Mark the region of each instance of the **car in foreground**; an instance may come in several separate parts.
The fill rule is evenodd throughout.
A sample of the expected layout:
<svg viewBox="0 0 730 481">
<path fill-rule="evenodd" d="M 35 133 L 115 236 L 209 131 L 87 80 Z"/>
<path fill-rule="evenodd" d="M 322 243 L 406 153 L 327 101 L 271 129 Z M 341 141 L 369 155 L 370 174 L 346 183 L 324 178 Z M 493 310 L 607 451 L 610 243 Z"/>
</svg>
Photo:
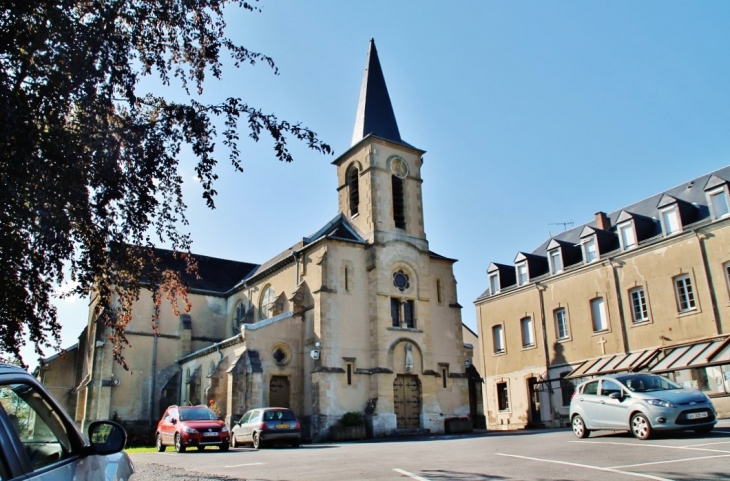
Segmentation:
<svg viewBox="0 0 730 481">
<path fill-rule="evenodd" d="M 244 414 L 240 420 L 233 425 L 231 432 L 231 443 L 233 447 L 250 443 L 254 449 L 259 449 L 269 444 L 288 444 L 294 447 L 299 447 L 301 440 L 301 425 L 293 412 L 287 408 L 265 407 L 251 410 Z"/>
<path fill-rule="evenodd" d="M 196 447 L 200 452 L 208 446 L 216 446 L 222 451 L 228 451 L 230 443 L 230 432 L 227 425 L 209 408 L 203 405 L 193 406 L 178 406 L 174 405 L 168 407 L 159 422 L 156 429 L 156 447 L 158 452 L 164 452 L 167 446 L 174 446 L 177 453 L 184 453 L 188 447 Z"/>
<path fill-rule="evenodd" d="M 134 469 L 131 459 L 123 450 L 127 439 L 127 434 L 122 426 L 112 421 L 98 421 L 88 424 L 88 439 L 78 429 L 73 421 L 51 394 L 28 372 L 16 366 L 0 363 L 0 480 L 17 479 L 40 481 L 92 481 L 103 480 L 129 481 L 134 479 Z"/>
<path fill-rule="evenodd" d="M 691 430 L 704 434 L 709 433 L 717 422 L 716 411 L 710 399 L 701 390 L 685 388 L 661 376 L 647 373 L 629 373 L 604 376 L 584 382 L 575 388 L 570 405 L 570 416 L 573 432 L 579 438 L 586 438 L 593 430 L 628 430 L 638 439 L 647 440 L 654 431 Z"/>
</svg>

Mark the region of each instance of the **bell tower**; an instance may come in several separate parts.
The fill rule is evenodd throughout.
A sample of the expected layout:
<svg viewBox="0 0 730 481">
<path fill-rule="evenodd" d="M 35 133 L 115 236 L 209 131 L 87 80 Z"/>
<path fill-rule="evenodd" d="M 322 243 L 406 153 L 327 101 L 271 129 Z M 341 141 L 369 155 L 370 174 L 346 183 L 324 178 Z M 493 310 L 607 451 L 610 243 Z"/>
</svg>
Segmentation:
<svg viewBox="0 0 730 481">
<path fill-rule="evenodd" d="M 337 166 L 339 209 L 368 242 L 383 244 L 396 239 L 412 243 L 421 248 L 427 248 L 423 217 L 421 169 L 424 151 L 402 141 L 374 42 L 371 38 L 360 94 L 351 147 L 332 163 Z"/>
</svg>

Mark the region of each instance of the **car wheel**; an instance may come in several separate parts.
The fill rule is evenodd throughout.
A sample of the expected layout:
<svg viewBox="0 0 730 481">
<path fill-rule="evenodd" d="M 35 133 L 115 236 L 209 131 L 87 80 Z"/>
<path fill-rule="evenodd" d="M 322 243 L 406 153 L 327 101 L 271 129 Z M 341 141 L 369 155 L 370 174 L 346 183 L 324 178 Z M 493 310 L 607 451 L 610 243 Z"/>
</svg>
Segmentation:
<svg viewBox="0 0 730 481">
<path fill-rule="evenodd" d="M 197 448 L 198 451 L 203 451 L 205 450 L 205 446 L 201 445 L 198 445 Z"/>
<path fill-rule="evenodd" d="M 636 413 L 631 419 L 631 431 L 633 435 L 637 438 L 641 440 L 649 439 L 652 433 L 652 429 L 647 417 L 640 413 Z"/>
<path fill-rule="evenodd" d="M 229 450 L 229 444 L 227 443 L 222 443 L 220 446 L 220 450 L 224 452 Z"/>
<path fill-rule="evenodd" d="M 157 452 L 163 452 L 166 450 L 166 446 L 163 443 L 160 434 L 157 434 L 156 439 L 156 448 Z"/>
<path fill-rule="evenodd" d="M 186 449 L 186 448 L 182 441 L 180 434 L 179 433 L 175 435 L 175 448 L 176 452 L 180 453 L 184 453 Z"/>
<path fill-rule="evenodd" d="M 254 433 L 253 436 L 253 448 L 257 450 L 263 447 L 261 442 L 260 440 L 259 433 Z"/>
<path fill-rule="evenodd" d="M 576 415 L 573 419 L 572 424 L 572 428 L 574 433 L 578 438 L 582 439 L 588 437 L 590 434 L 590 430 L 587 429 L 584 421 L 580 415 Z"/>
<path fill-rule="evenodd" d="M 231 435 L 230 447 L 235 448 L 238 446 L 237 444 L 235 435 L 232 432 Z"/>
<path fill-rule="evenodd" d="M 695 433 L 702 435 L 704 435 L 708 434 L 712 431 L 714 426 L 705 426 L 707 427 L 698 428 L 694 429 Z"/>
</svg>

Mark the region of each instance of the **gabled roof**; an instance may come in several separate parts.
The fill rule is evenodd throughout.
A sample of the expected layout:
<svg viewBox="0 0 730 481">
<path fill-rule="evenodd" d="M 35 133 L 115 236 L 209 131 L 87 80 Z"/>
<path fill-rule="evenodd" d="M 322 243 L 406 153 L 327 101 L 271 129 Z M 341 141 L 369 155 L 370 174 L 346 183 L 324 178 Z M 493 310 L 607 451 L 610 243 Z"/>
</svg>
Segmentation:
<svg viewBox="0 0 730 481">
<path fill-rule="evenodd" d="M 371 38 L 361 89 L 352 140 L 352 145 L 356 144 L 368 135 L 372 134 L 378 137 L 398 143 L 402 142 L 380 63 L 374 41 Z"/>
<path fill-rule="evenodd" d="M 155 255 L 159 257 L 163 266 L 180 273 L 183 279 L 192 291 L 198 290 L 223 294 L 230 290 L 248 274 L 256 268 L 256 264 L 223 259 L 196 254 L 192 254 L 198 266 L 198 275 L 194 276 L 186 272 L 186 261 L 178 256 L 174 256 L 173 251 L 162 249 L 155 249 Z"/>
</svg>

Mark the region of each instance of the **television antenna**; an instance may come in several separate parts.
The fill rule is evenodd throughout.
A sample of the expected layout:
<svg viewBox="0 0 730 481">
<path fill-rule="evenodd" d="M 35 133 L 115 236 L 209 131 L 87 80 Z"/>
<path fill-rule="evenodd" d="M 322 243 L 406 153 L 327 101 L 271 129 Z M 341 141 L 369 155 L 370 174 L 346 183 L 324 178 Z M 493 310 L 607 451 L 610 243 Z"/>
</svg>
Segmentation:
<svg viewBox="0 0 730 481">
<path fill-rule="evenodd" d="M 573 226 L 574 224 L 573 220 L 568 222 L 562 222 L 550 223 L 547 225 L 562 225 L 565 232 L 568 228 Z"/>
</svg>

